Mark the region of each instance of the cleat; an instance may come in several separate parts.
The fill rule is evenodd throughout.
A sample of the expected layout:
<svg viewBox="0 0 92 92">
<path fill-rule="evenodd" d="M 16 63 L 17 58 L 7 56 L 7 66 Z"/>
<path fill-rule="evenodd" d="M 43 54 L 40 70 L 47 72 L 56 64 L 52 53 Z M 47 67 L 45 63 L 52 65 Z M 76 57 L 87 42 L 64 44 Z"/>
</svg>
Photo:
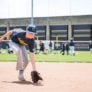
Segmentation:
<svg viewBox="0 0 92 92">
<path fill-rule="evenodd" d="M 23 75 L 19 75 L 18 79 L 21 81 L 25 81 L 25 79 Z"/>
</svg>

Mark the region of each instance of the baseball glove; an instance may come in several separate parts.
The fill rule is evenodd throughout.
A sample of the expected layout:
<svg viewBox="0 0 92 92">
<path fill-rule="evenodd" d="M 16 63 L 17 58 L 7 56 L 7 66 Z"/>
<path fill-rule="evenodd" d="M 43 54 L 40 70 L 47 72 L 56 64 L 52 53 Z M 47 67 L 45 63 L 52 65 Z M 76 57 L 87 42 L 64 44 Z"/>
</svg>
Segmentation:
<svg viewBox="0 0 92 92">
<path fill-rule="evenodd" d="M 39 75 L 41 74 L 36 71 L 32 71 L 31 74 L 31 76 L 33 83 L 37 83 L 39 80 L 43 80 L 41 76 Z"/>
</svg>

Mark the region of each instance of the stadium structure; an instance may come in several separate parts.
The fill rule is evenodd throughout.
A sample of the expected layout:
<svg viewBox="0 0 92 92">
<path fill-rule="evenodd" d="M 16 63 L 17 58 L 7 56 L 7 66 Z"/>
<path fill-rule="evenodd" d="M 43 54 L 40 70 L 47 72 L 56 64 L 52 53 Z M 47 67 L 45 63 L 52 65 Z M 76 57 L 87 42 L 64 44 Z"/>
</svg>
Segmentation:
<svg viewBox="0 0 92 92">
<path fill-rule="evenodd" d="M 50 40 L 56 42 L 54 43 L 59 42 L 57 43 L 62 44 L 62 42 L 66 42 L 70 41 L 71 37 L 74 40 L 76 47 L 77 50 L 88 50 L 88 46 L 90 41 L 92 41 L 92 15 L 82 15 L 78 16 L 64 16 L 48 17 L 34 17 L 34 23 L 37 27 L 37 30 L 38 34 L 36 36 L 36 40 L 41 40 L 48 41 Z M 11 18 L 7 19 L 0 19 L 0 36 L 7 32 L 8 31 L 13 29 L 16 28 L 18 29 L 21 28 L 25 30 L 27 25 L 31 23 L 30 22 L 31 18 Z M 2 48 L 6 48 L 6 47 L 5 43 L 7 42 L 2 42 Z"/>
</svg>

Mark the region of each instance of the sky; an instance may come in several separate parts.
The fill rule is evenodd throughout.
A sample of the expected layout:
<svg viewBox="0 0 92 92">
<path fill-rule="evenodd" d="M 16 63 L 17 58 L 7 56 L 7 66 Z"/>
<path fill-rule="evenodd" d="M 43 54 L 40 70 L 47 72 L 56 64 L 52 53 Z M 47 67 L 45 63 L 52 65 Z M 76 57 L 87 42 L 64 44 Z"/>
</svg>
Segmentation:
<svg viewBox="0 0 92 92">
<path fill-rule="evenodd" d="M 65 16 L 80 15 L 92 15 L 92 0 L 33 0 L 33 17 L 41 17 L 56 16 Z M 17 18 L 32 17 L 31 4 L 31 0 L 0 0 L 0 18 Z"/>
</svg>

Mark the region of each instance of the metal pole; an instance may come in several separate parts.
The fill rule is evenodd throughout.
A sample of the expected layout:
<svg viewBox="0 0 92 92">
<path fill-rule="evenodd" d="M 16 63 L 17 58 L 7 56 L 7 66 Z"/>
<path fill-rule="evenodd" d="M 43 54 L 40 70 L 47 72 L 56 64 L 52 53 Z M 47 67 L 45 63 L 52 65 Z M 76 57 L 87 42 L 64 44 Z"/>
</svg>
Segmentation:
<svg viewBox="0 0 92 92">
<path fill-rule="evenodd" d="M 50 33 L 49 24 L 50 26 L 49 15 L 49 0 L 48 1 L 48 14 L 47 19 L 46 32 L 46 40 L 51 40 L 51 35 L 49 38 Z"/>
<path fill-rule="evenodd" d="M 34 24 L 33 12 L 33 0 L 31 0 L 31 24 Z"/>
<path fill-rule="evenodd" d="M 69 24 L 68 28 L 69 26 L 68 31 L 68 39 L 69 41 L 72 37 L 72 9 L 71 11 L 72 7 L 72 3 L 71 0 L 68 1 L 70 2 L 69 5 L 70 11 L 69 20 Z"/>
</svg>

